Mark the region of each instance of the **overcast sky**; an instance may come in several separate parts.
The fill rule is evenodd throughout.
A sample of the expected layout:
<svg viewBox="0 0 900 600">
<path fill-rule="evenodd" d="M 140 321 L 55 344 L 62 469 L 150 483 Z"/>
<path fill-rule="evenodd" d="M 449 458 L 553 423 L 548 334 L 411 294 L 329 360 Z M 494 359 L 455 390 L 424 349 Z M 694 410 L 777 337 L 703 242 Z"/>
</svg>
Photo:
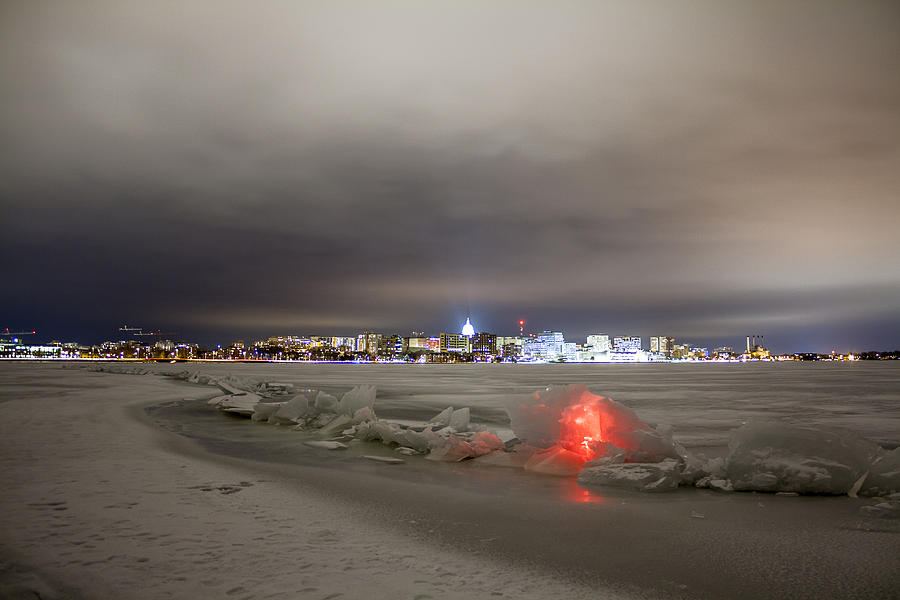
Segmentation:
<svg viewBox="0 0 900 600">
<path fill-rule="evenodd" d="M 468 313 L 478 329 L 509 335 L 526 318 L 529 330 L 560 329 L 574 342 L 590 333 L 668 335 L 700 344 L 741 346 L 746 334 L 763 334 L 775 351 L 894 349 L 900 341 L 900 2 L 687 2 L 520 1 L 47 2 L 7 0 L 0 5 L 0 265 L 0 329 L 38 329 L 40 339 L 115 340 L 122 324 L 176 332 L 180 338 L 214 344 L 279 334 L 349 334 L 364 330 L 401 333 L 457 331 Z"/>
</svg>

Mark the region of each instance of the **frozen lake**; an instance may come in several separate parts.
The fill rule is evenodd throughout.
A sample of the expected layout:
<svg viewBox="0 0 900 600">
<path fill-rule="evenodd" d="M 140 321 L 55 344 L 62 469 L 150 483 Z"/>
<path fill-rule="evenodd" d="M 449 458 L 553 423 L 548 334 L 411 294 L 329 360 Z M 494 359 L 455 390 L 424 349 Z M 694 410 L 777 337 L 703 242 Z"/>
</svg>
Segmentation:
<svg viewBox="0 0 900 600">
<path fill-rule="evenodd" d="M 473 420 L 495 428 L 508 425 L 503 401 L 516 395 L 529 394 L 551 385 L 584 383 L 595 393 L 609 397 L 635 410 L 645 422 L 672 424 L 676 440 L 688 447 L 725 446 L 729 431 L 752 419 L 775 420 L 797 424 L 849 428 L 889 449 L 900 445 L 900 360 L 847 363 L 811 362 L 730 364 L 722 363 L 662 364 L 480 365 L 427 365 L 279 364 L 217 363 L 155 366 L 161 371 L 189 370 L 220 375 L 230 373 L 338 393 L 367 382 L 377 386 L 376 412 L 380 418 L 426 420 L 448 406 L 472 408 Z"/>
<path fill-rule="evenodd" d="M 873 499 L 721 492 L 685 487 L 661 495 L 579 486 L 573 478 L 478 466 L 478 460 L 444 463 L 413 456 L 400 466 L 362 460 L 360 453 L 397 455 L 378 442 L 364 442 L 365 450 L 331 452 L 303 445 L 308 434 L 226 415 L 204 402 L 219 390 L 171 378 L 97 373 L 89 363 L 0 364 L 4 445 L 4 551 L 88 591 L 115 570 L 118 589 L 129 589 L 140 554 L 151 555 L 146 585 L 160 585 L 177 598 L 217 580 L 210 573 L 230 573 L 217 589 L 224 594 L 260 574 L 255 585 L 273 597 L 323 597 L 290 590 L 299 576 L 305 589 L 337 588 L 357 581 L 359 594 L 375 580 L 411 592 L 421 586 L 431 597 L 468 598 L 467 584 L 511 597 L 548 597 L 548 593 L 524 592 L 544 580 L 555 597 L 732 598 L 866 598 L 895 596 L 900 588 L 895 558 L 900 549 L 900 523 L 895 519 L 866 519 L 859 511 Z M 380 419 L 425 421 L 447 406 L 471 407 L 473 420 L 497 429 L 507 427 L 504 400 L 552 385 L 581 383 L 628 406 L 646 421 L 672 424 L 677 440 L 704 451 L 722 449 L 730 430 L 751 418 L 848 428 L 891 448 L 900 443 L 900 364 L 884 362 L 847 364 L 507 365 L 128 364 L 102 365 L 114 370 L 145 369 L 153 373 L 192 371 L 287 383 L 339 393 L 366 382 L 378 386 L 376 410 Z M 396 557 L 409 564 L 402 576 L 378 566 Z M 59 510 L 63 501 L 70 509 L 56 514 L 59 524 L 35 516 L 40 510 Z M 68 562 L 71 547 L 90 554 L 83 559 L 88 568 Z M 188 562 L 212 552 L 218 559 L 209 565 Z M 298 559 L 318 565 L 303 572 L 291 570 Z M 105 532 L 125 528 L 116 542 L 102 539 Z M 340 569 L 355 564 L 357 576 L 349 577 Z"/>
</svg>

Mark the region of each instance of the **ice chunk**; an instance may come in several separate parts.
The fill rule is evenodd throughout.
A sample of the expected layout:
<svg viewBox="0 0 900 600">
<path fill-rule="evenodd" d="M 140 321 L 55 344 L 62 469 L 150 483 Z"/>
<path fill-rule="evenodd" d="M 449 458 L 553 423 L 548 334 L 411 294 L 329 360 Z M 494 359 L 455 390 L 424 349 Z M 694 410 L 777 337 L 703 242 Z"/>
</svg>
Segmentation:
<svg viewBox="0 0 900 600">
<path fill-rule="evenodd" d="M 875 444 L 848 431 L 796 426 L 776 423 L 751 423 L 737 429 L 729 443 L 730 451 L 726 464 L 726 475 L 736 490 L 825 494 L 847 494 L 871 464 L 883 451 Z"/>
<path fill-rule="evenodd" d="M 577 474 L 581 469 L 585 458 L 579 454 L 565 449 L 559 446 L 554 446 L 550 448 L 536 452 L 532 455 L 524 465 L 526 470 L 544 474 L 560 476 L 571 476 Z"/>
<path fill-rule="evenodd" d="M 356 425 L 355 437 L 361 441 L 371 441 L 377 439 L 381 439 L 375 437 L 376 434 L 374 429 L 375 421 L 367 421 Z"/>
<path fill-rule="evenodd" d="M 299 431 L 320 430 L 337 417 L 330 413 L 316 414 L 312 408 L 310 408 L 311 414 L 301 417 L 296 420 L 297 425 L 292 429 Z"/>
<path fill-rule="evenodd" d="M 217 386 L 228 394 L 236 394 L 246 390 L 244 390 L 238 387 L 231 382 L 226 379 L 222 379 L 215 382 Z"/>
<path fill-rule="evenodd" d="M 644 492 L 670 491 L 677 488 L 680 482 L 680 465 L 678 461 L 671 459 L 667 459 L 661 462 L 653 463 L 628 463 L 586 468 L 580 472 L 577 479 L 580 484 L 590 486 L 608 486 L 624 488 Z"/>
<path fill-rule="evenodd" d="M 352 418 L 344 414 L 334 416 L 331 420 L 320 429 L 318 433 L 324 437 L 329 437 L 337 434 L 345 430 L 348 426 L 352 425 Z"/>
<path fill-rule="evenodd" d="M 377 419 L 373 410 L 369 407 L 363 407 L 354 412 L 352 420 L 354 424 L 358 424 L 367 421 L 374 421 Z"/>
<path fill-rule="evenodd" d="M 305 394 L 301 393 L 295 396 L 281 406 L 271 417 L 269 423 L 296 423 L 303 417 L 311 416 L 315 411 L 309 407 L 309 400 Z"/>
<path fill-rule="evenodd" d="M 504 447 L 504 443 L 495 435 L 486 431 L 476 433 L 472 436 L 469 442 L 475 452 L 475 456 L 481 456 Z"/>
<path fill-rule="evenodd" d="M 266 385 L 266 389 L 268 393 L 278 395 L 282 395 L 286 394 L 293 393 L 294 389 L 294 385 L 290 383 L 268 382 Z"/>
<path fill-rule="evenodd" d="M 208 400 L 207 404 L 211 406 L 217 406 L 226 399 L 230 398 L 231 394 L 224 394 L 226 395 L 217 396 Z"/>
<path fill-rule="evenodd" d="M 684 463 L 682 471 L 682 484 L 697 484 L 697 487 L 710 487 L 706 484 L 712 479 L 722 479 L 725 474 L 725 458 L 719 457 L 708 459 L 702 454 L 694 454 L 683 452 L 682 459 Z M 706 480 L 703 485 L 699 485 L 702 480 Z"/>
<path fill-rule="evenodd" d="M 222 397 L 217 403 L 218 408 L 226 412 L 249 417 L 253 415 L 256 405 L 261 401 L 258 395 L 250 393 L 241 393 Z"/>
<path fill-rule="evenodd" d="M 434 417 L 429 421 L 429 424 L 434 425 L 446 426 L 450 425 L 451 418 L 454 411 L 453 407 L 448 407 Z"/>
<path fill-rule="evenodd" d="M 861 507 L 859 511 L 861 515 L 868 517 L 892 519 L 900 519 L 900 498 L 894 499 L 892 498 L 885 501 L 879 502 L 875 504 Z"/>
<path fill-rule="evenodd" d="M 304 442 L 304 444 L 311 447 L 329 450 L 343 450 L 348 448 L 347 445 L 337 441 L 324 441 L 308 441 Z"/>
<path fill-rule="evenodd" d="M 319 390 L 315 397 L 314 404 L 316 411 L 321 412 L 337 413 L 339 410 L 339 400 L 334 396 Z"/>
<path fill-rule="evenodd" d="M 734 488 L 732 484 L 729 480 L 725 479 L 717 478 L 710 478 L 707 487 L 713 490 L 723 492 L 733 492 Z"/>
<path fill-rule="evenodd" d="M 603 443 L 610 443 L 626 452 L 626 459 L 632 461 L 656 462 L 666 458 L 678 458 L 677 453 L 669 431 L 657 431 L 639 419 L 632 410 L 608 398 L 592 394 L 583 384 L 549 388 L 525 398 L 519 398 L 507 403 L 507 409 L 513 430 L 518 438 L 532 445 L 546 447 L 557 445 L 582 456 L 584 461 L 600 457 L 604 451 Z"/>
<path fill-rule="evenodd" d="M 421 432 L 410 429 L 406 429 L 396 433 L 393 438 L 398 444 L 412 448 L 421 453 L 427 452 L 431 447 L 440 444 L 444 439 L 432 432 L 431 428 L 427 428 Z"/>
<path fill-rule="evenodd" d="M 272 415 L 286 403 L 282 402 L 265 402 L 267 403 L 260 402 L 255 406 L 255 410 L 252 416 L 252 421 L 268 421 Z"/>
<path fill-rule="evenodd" d="M 355 387 L 343 395 L 339 404 L 341 412 L 352 416 L 359 410 L 366 407 L 374 412 L 374 405 L 376 397 L 376 389 L 374 385 L 364 384 Z"/>
<path fill-rule="evenodd" d="M 872 496 L 889 494 L 900 492 L 900 446 L 877 459 L 871 467 L 868 475 L 861 485 L 860 495 Z"/>
<path fill-rule="evenodd" d="M 434 461 L 438 461 L 457 462 L 475 456 L 475 452 L 471 445 L 457 436 L 451 434 L 445 438 L 438 436 L 434 442 L 426 459 Z"/>
<path fill-rule="evenodd" d="M 623 450 L 611 444 L 606 443 L 602 450 L 599 457 L 591 460 L 584 463 L 583 468 L 605 466 L 613 464 L 620 464 L 625 462 L 627 453 Z"/>
<path fill-rule="evenodd" d="M 559 421 L 562 415 L 562 410 L 572 402 L 574 393 L 568 387 L 552 387 L 542 392 L 537 392 L 525 398 L 518 397 L 507 402 L 506 409 L 510 419 L 510 426 L 520 440 L 531 445 L 543 448 L 548 448 L 556 445 L 559 440 L 560 426 Z"/>
<path fill-rule="evenodd" d="M 449 427 L 458 432 L 464 432 L 468 430 L 470 418 L 470 411 L 468 407 L 456 410 L 454 410 L 449 421 Z"/>
<path fill-rule="evenodd" d="M 375 439 L 380 439 L 385 444 L 397 443 L 397 437 L 402 434 L 401 428 L 396 424 L 383 421 L 376 421 L 373 425 L 373 430 L 375 434 Z"/>
</svg>

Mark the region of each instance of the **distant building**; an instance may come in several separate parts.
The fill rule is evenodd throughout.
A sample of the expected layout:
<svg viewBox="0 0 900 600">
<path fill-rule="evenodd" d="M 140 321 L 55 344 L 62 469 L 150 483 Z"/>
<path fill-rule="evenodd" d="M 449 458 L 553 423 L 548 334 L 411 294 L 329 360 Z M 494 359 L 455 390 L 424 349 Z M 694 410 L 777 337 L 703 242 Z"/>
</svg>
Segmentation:
<svg viewBox="0 0 900 600">
<path fill-rule="evenodd" d="M 770 353 L 764 344 L 764 336 L 760 335 L 755 335 L 751 336 L 747 336 L 747 347 L 745 355 L 746 358 L 757 359 L 766 359 L 770 358 Z"/>
<path fill-rule="evenodd" d="M 471 340 L 468 336 L 461 334 L 445 333 L 441 333 L 439 337 L 439 344 L 440 352 L 444 353 L 449 352 L 455 352 L 466 353 L 471 351 Z"/>
<path fill-rule="evenodd" d="M 708 348 L 704 347 L 691 347 L 690 351 L 694 359 L 705 359 L 709 357 Z"/>
<path fill-rule="evenodd" d="M 571 343 L 571 348 L 567 346 L 562 332 L 557 332 L 546 330 L 532 338 L 527 339 L 525 343 L 524 350 L 525 355 L 533 360 L 544 361 L 555 361 L 563 358 L 568 360 L 567 356 L 571 355 L 575 356 L 575 345 Z"/>
<path fill-rule="evenodd" d="M 471 337 L 471 352 L 484 356 L 493 356 L 497 355 L 497 336 L 493 334 L 483 332 L 479 332 Z"/>
<path fill-rule="evenodd" d="M 411 336 L 403 339 L 404 352 L 427 351 L 439 351 L 440 347 L 439 338 L 419 336 Z"/>
<path fill-rule="evenodd" d="M 342 352 L 352 352 L 356 350 L 356 338 L 352 337 L 330 337 L 330 343 L 331 347 Z"/>
<path fill-rule="evenodd" d="M 613 345 L 612 352 L 618 354 L 636 354 L 641 351 L 642 345 L 642 338 L 635 336 L 615 336 L 613 340 Z"/>
<path fill-rule="evenodd" d="M 357 336 L 357 340 L 356 351 L 365 353 L 373 356 L 377 354 L 378 350 L 379 341 L 381 337 L 381 334 L 369 332 L 365 332 Z"/>
<path fill-rule="evenodd" d="M 674 338 L 665 336 L 655 336 L 650 338 L 650 352 L 653 354 L 660 354 L 670 358 L 673 352 L 675 342 Z"/>
<path fill-rule="evenodd" d="M 383 335 L 379 337 L 377 355 L 383 357 L 389 358 L 397 355 L 403 353 L 403 343 L 402 339 L 399 335 L 393 334 L 391 335 Z"/>
<path fill-rule="evenodd" d="M 523 349 L 525 344 L 526 338 L 517 336 L 498 336 L 496 342 L 497 354 L 505 358 L 520 358 L 523 354 Z"/>
<path fill-rule="evenodd" d="M 587 336 L 586 341 L 586 346 L 594 353 L 605 353 L 610 351 L 610 337 L 608 334 L 600 333 Z"/>
</svg>

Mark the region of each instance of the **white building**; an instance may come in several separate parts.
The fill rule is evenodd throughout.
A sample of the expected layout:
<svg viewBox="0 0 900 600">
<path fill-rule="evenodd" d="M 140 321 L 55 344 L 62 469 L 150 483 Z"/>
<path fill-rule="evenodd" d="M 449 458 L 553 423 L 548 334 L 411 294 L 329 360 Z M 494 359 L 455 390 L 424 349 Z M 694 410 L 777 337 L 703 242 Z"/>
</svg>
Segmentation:
<svg viewBox="0 0 900 600">
<path fill-rule="evenodd" d="M 497 336 L 496 343 L 497 352 L 500 356 L 512 358 L 518 358 L 522 356 L 524 347 L 526 342 L 526 338 L 517 336 Z"/>
<path fill-rule="evenodd" d="M 596 353 L 602 353 L 610 351 L 610 337 L 608 334 L 600 333 L 587 336 L 586 341 L 586 346 Z"/>
<path fill-rule="evenodd" d="M 640 337 L 634 336 L 614 336 L 612 351 L 615 354 L 636 354 L 641 351 L 642 341 Z"/>
<path fill-rule="evenodd" d="M 571 348 L 567 348 L 565 340 L 562 332 L 545 331 L 535 337 L 527 339 L 523 350 L 526 357 L 536 361 L 555 361 L 561 358 L 568 360 L 567 356 L 572 356 L 571 360 L 576 360 L 576 345 L 571 343 Z"/>
</svg>

